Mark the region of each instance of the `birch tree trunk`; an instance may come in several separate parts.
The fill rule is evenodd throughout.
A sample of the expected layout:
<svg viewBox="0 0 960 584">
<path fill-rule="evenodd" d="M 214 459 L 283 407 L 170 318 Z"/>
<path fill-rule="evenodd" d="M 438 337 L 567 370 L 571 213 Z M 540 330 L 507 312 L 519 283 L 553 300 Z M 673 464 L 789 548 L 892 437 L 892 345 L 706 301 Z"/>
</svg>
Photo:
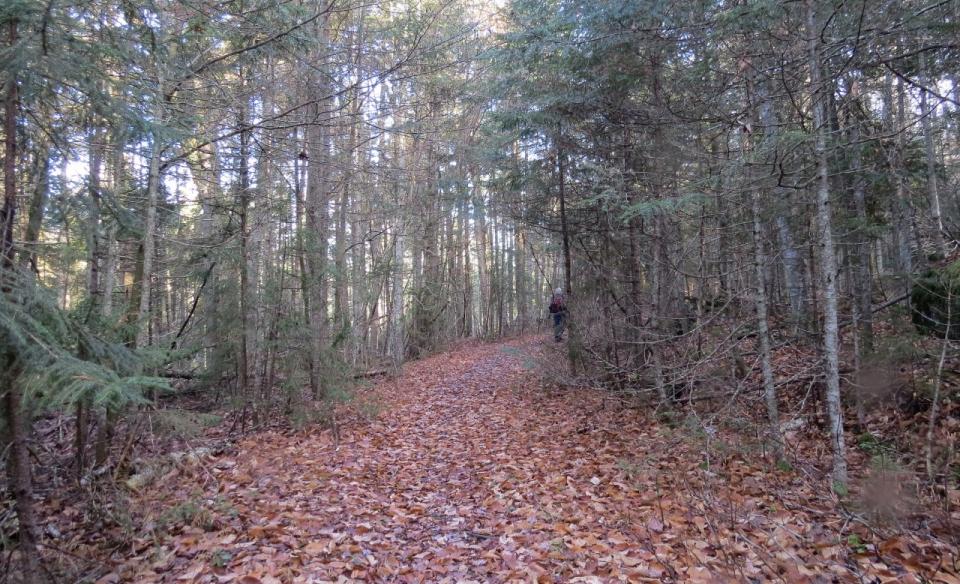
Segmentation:
<svg viewBox="0 0 960 584">
<path fill-rule="evenodd" d="M 815 0 L 806 0 L 806 7 L 808 55 L 812 89 L 813 129 L 815 133 L 816 179 L 816 208 L 817 230 L 821 249 L 820 268 L 824 305 L 823 354 L 825 363 L 826 397 L 833 454 L 833 477 L 835 484 L 845 486 L 847 481 L 843 417 L 840 391 L 838 325 L 837 264 L 832 227 L 832 215 L 829 185 L 827 150 L 826 90 L 829 86 L 824 79 L 821 65 L 819 20 L 815 7 Z"/>
<path fill-rule="evenodd" d="M 161 174 L 160 172 L 161 140 L 159 131 L 153 130 L 152 135 L 151 153 L 149 160 L 149 168 L 143 238 L 141 246 L 143 255 L 139 299 L 136 318 L 137 331 L 135 347 L 146 347 L 150 341 L 150 331 L 148 319 L 150 311 L 153 265 L 155 250 L 155 239 L 157 204 L 159 194 Z M 156 123 L 160 123 L 162 108 L 158 103 L 155 112 L 157 118 Z M 160 86 L 162 94 L 162 82 Z"/>
<path fill-rule="evenodd" d="M 751 193 L 752 234 L 754 257 L 754 292 L 757 323 L 757 336 L 762 377 L 762 384 L 769 425 L 769 436 L 773 446 L 775 456 L 778 460 L 783 458 L 783 438 L 780 428 L 778 401 L 772 364 L 772 353 L 768 319 L 769 315 L 767 290 L 765 284 L 765 268 L 768 264 L 763 238 L 762 201 L 765 189 L 761 185 L 770 181 L 764 178 L 759 180 L 759 184 L 752 184 L 754 180 L 748 166 L 746 170 L 746 176 Z M 759 121 L 764 131 L 759 156 L 765 160 L 778 146 L 775 125 L 772 118 L 772 108 L 765 90 L 765 81 L 761 80 L 757 85 L 748 82 L 748 92 L 756 86 L 759 102 Z M 795 322 L 799 322 L 800 314 L 799 307 L 795 302 L 796 275 L 791 266 L 784 262 L 789 297 L 791 301 L 791 315 Z M 749 156 L 754 154 L 753 145 L 749 133 L 743 136 L 745 154 Z"/>
<path fill-rule="evenodd" d="M 762 194 L 760 188 L 753 188 L 751 197 L 752 201 L 751 212 L 752 210 L 755 284 L 755 303 L 758 332 L 758 338 L 764 397 L 768 417 L 770 438 L 773 444 L 775 454 L 778 460 L 783 457 L 783 438 L 780 430 L 778 402 L 773 370 L 771 362 L 771 346 L 768 319 L 768 298 L 764 282 L 764 268 L 767 264 L 767 257 L 764 249 L 762 233 L 761 202 Z"/>
</svg>

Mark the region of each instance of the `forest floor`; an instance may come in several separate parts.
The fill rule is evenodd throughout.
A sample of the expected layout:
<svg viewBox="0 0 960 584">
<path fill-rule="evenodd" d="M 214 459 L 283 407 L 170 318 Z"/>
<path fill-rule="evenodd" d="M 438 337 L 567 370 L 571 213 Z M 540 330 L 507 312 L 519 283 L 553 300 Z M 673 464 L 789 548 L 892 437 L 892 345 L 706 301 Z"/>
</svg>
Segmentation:
<svg viewBox="0 0 960 584">
<path fill-rule="evenodd" d="M 193 465 L 181 465 L 131 498 L 132 526 L 105 528 L 101 541 L 118 541 L 100 566 L 99 581 L 257 583 L 368 581 L 399 582 L 761 582 L 959 582 L 956 551 L 928 529 L 881 526 L 866 521 L 853 503 L 837 500 L 820 478 L 789 468 L 773 468 L 760 457 L 732 452 L 719 461 L 705 463 L 703 450 L 681 429 L 658 423 L 643 408 L 627 408 L 601 391 L 544 386 L 537 370 L 557 347 L 541 337 L 496 344 L 470 344 L 406 366 L 403 375 L 362 389 L 367 407 L 342 419 L 338 444 L 328 430 L 267 431 L 248 435 L 228 451 Z"/>
</svg>

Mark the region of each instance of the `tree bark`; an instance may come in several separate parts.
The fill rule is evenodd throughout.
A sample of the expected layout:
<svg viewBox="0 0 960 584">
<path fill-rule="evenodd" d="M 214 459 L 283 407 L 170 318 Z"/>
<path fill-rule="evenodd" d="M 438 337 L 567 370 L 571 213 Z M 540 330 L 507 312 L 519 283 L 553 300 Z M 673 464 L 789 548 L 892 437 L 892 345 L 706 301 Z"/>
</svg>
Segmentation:
<svg viewBox="0 0 960 584">
<path fill-rule="evenodd" d="M 779 204 L 775 205 L 775 222 L 778 242 L 781 250 L 785 284 L 790 306 L 790 313 L 795 331 L 803 320 L 803 269 L 802 260 L 794 242 L 794 238 L 789 222 L 788 206 L 791 196 L 786 190 L 773 185 L 775 199 Z M 759 103 L 759 118 L 764 134 L 764 157 L 772 162 L 778 161 L 779 141 L 779 123 L 770 95 L 769 80 L 764 79 L 755 85 Z M 778 168 L 771 166 L 768 181 L 777 174 Z"/>
<path fill-rule="evenodd" d="M 485 337 L 489 334 L 490 278 L 488 259 L 488 249 L 487 226 L 484 196 L 478 185 L 474 185 L 473 203 L 474 213 L 474 223 L 477 243 L 478 309 L 476 327 L 477 334 L 481 337 Z M 475 180 L 479 180 L 479 174 L 474 171 L 473 176 Z"/>
<path fill-rule="evenodd" d="M 96 126 L 92 132 L 88 147 L 89 163 L 88 192 L 89 210 L 90 214 L 87 234 L 88 256 L 87 290 L 90 298 L 91 304 L 87 320 L 94 313 L 99 312 L 102 302 L 101 270 L 103 261 L 101 213 L 102 209 L 101 192 L 101 170 L 104 157 L 104 132 L 99 122 L 95 122 Z"/>
<path fill-rule="evenodd" d="M 920 89 L 920 113 L 927 171 L 927 186 L 930 209 L 930 214 L 933 225 L 932 234 L 933 244 L 937 254 L 943 257 L 947 255 L 947 248 L 944 239 L 944 226 L 941 211 L 941 205 L 937 171 L 937 159 L 933 136 L 932 121 L 936 114 L 935 108 L 930 107 L 928 91 Z M 919 56 L 920 69 L 927 86 L 931 85 L 934 81 L 929 74 L 926 62 L 926 52 L 920 51 Z"/>
<path fill-rule="evenodd" d="M 251 382 L 251 364 L 255 361 L 251 356 L 255 348 L 255 323 L 252 318 L 253 302 L 251 286 L 250 269 L 252 260 L 250 249 L 249 200 L 250 196 L 249 147 L 250 133 L 246 118 L 247 104 L 241 102 L 237 120 L 239 135 L 237 198 L 239 225 L 240 263 L 239 310 L 241 324 L 240 347 L 238 358 L 238 396 L 251 406 L 258 390 Z M 243 71 L 239 75 L 243 80 Z"/>
<path fill-rule="evenodd" d="M 773 370 L 771 362 L 771 346 L 768 321 L 768 299 L 764 283 L 764 269 L 767 259 L 763 244 L 761 210 L 761 190 L 754 187 L 752 194 L 752 206 L 755 282 L 755 301 L 763 387 L 765 403 L 768 417 L 770 438 L 773 443 L 775 454 L 778 459 L 782 457 L 783 438 L 780 431 L 778 403 Z"/>
<path fill-rule="evenodd" d="M 162 147 L 159 132 L 155 130 L 152 134 L 151 154 L 149 161 L 149 169 L 143 238 L 142 239 L 142 275 L 140 283 L 141 289 L 137 309 L 136 324 L 137 328 L 136 339 L 136 348 L 148 346 L 150 339 L 148 318 L 150 313 L 152 283 L 153 263 L 155 252 L 155 239 L 157 204 L 160 186 L 160 160 Z M 159 115 L 162 109 L 158 106 L 157 111 L 159 124 Z"/>
<path fill-rule="evenodd" d="M 827 150 L 826 87 L 821 62 L 819 39 L 820 35 L 819 20 L 815 7 L 815 0 L 806 0 L 808 57 L 813 95 L 813 130 L 815 134 L 816 176 L 816 213 L 818 233 L 821 250 L 820 271 L 823 292 L 824 314 L 823 354 L 825 363 L 826 397 L 833 454 L 833 479 L 836 484 L 845 486 L 847 481 L 843 419 L 840 390 L 838 326 L 837 265 L 832 226 L 832 216 L 829 185 Z"/>
<path fill-rule="evenodd" d="M 564 287 L 566 298 L 566 328 L 568 337 L 567 346 L 568 365 L 571 375 L 576 375 L 578 354 L 579 350 L 577 325 L 571 316 L 573 295 L 572 280 L 572 264 L 570 242 L 570 232 L 566 210 L 566 181 L 565 154 L 563 143 L 562 127 L 558 124 L 556 139 L 557 170 L 559 211 L 562 242 Z"/>
<path fill-rule="evenodd" d="M 308 289 L 304 292 L 307 298 L 308 318 L 311 334 L 310 369 L 311 391 L 316 398 L 324 397 L 325 385 L 322 380 L 322 362 L 327 331 L 327 302 L 325 285 L 327 265 L 327 223 L 326 165 L 329 149 L 328 139 L 329 133 L 324 121 L 320 120 L 320 95 L 314 93 L 311 120 L 307 130 L 307 143 L 310 151 L 307 172 L 307 193 L 305 202 L 307 235 L 306 239 L 307 277 Z"/>
<path fill-rule="evenodd" d="M 461 251 L 463 258 L 463 317 L 461 328 L 461 336 L 470 337 L 474 335 L 473 281 L 470 252 L 470 234 L 467 197 L 464 196 L 460 204 L 460 211 Z"/>
<path fill-rule="evenodd" d="M 858 331 L 860 343 L 860 357 L 868 355 L 873 351 L 872 300 L 872 275 L 870 259 L 872 245 L 868 235 L 869 221 L 866 203 L 866 183 L 863 171 L 863 150 L 861 130 L 862 123 L 859 114 L 859 96 L 854 81 L 849 93 L 853 94 L 854 101 L 851 105 L 854 110 L 850 115 L 849 139 L 851 151 L 852 192 L 856 219 L 856 226 L 853 231 L 854 243 L 853 249 L 855 266 L 854 275 L 854 300 L 858 314 Z"/>
<path fill-rule="evenodd" d="M 32 270 L 34 274 L 39 275 L 39 266 L 37 262 L 37 247 L 40 237 L 44 211 L 49 194 L 50 176 L 50 145 L 48 140 L 41 139 L 36 152 L 34 168 L 35 177 L 33 194 L 28 212 L 27 223 L 20 252 L 20 261 L 25 268 Z"/>
<path fill-rule="evenodd" d="M 783 456 L 783 437 L 780 429 L 778 400 L 772 363 L 772 354 L 768 318 L 768 296 L 765 284 L 765 268 L 768 264 L 763 238 L 762 201 L 764 194 L 763 183 L 770 181 L 761 180 L 759 185 L 753 183 L 754 179 L 748 167 L 746 173 L 751 196 L 752 234 L 754 257 L 754 289 L 757 324 L 757 337 L 761 367 L 763 390 L 769 425 L 769 437 L 772 442 L 775 456 L 779 461 Z M 775 129 L 772 118 L 771 106 L 764 90 L 759 90 L 759 122 L 764 129 L 760 156 L 764 157 L 777 148 Z M 792 316 L 796 323 L 800 317 L 791 286 L 796 275 L 785 261 L 785 268 L 788 290 L 791 300 Z M 749 157 L 753 152 L 753 145 L 749 134 L 743 133 L 744 151 Z M 762 79 L 756 88 L 765 87 Z M 754 85 L 748 84 L 748 92 Z"/>
<path fill-rule="evenodd" d="M 392 280 L 391 284 L 392 296 L 389 323 L 388 353 L 395 368 L 399 368 L 404 361 L 405 351 L 403 317 L 404 261 L 405 251 L 404 246 L 403 223 L 399 216 L 394 225 L 394 243 L 392 269 Z"/>
<path fill-rule="evenodd" d="M 20 368 L 17 355 L 3 349 L 0 353 L 0 393 L 3 397 L 6 430 L 5 443 L 10 446 L 7 461 L 8 484 L 14 498 L 19 528 L 18 539 L 23 561 L 23 580 L 29 584 L 41 581 L 36 518 L 34 514 L 32 477 L 27 442 L 30 432 L 29 413 L 24 409 L 23 398 L 17 379 Z M 17 294 L 12 288 L 15 266 L 15 246 L 13 237 L 16 214 L 17 115 L 19 106 L 18 81 L 14 75 L 7 79 L 4 101 L 4 197 L 0 223 L 0 292 L 15 302 Z M 11 18 L 8 23 L 8 47 L 14 47 L 18 40 L 18 21 Z"/>
<path fill-rule="evenodd" d="M 890 171 L 894 178 L 895 194 L 892 204 L 892 214 L 894 218 L 894 229 L 897 265 L 901 278 L 901 292 L 909 291 L 911 285 L 910 280 L 913 269 L 911 244 L 912 236 L 912 225 L 910 220 L 911 208 L 905 187 L 904 164 L 905 143 L 904 138 L 905 127 L 904 122 L 904 102 L 902 82 L 898 80 L 896 106 L 894 102 L 892 75 L 886 75 L 884 91 L 885 130 L 887 134 L 895 134 L 895 142 L 888 156 Z"/>
</svg>

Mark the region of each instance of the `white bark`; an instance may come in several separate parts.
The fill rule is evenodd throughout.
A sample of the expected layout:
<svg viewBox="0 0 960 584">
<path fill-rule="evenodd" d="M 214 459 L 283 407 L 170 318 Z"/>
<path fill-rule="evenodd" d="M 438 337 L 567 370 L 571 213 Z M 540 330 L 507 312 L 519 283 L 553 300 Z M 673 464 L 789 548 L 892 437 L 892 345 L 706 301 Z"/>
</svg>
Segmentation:
<svg viewBox="0 0 960 584">
<path fill-rule="evenodd" d="M 946 307 L 947 311 L 944 335 L 935 380 L 926 436 L 925 455 L 925 464 L 928 478 L 932 483 L 936 477 L 934 465 L 934 445 L 936 426 L 940 408 L 940 400 L 943 376 L 943 372 L 951 337 L 951 327 L 953 318 L 952 307 L 954 302 L 952 284 L 952 280 L 947 284 Z M 949 274 L 945 277 L 950 278 Z"/>
<path fill-rule="evenodd" d="M 931 119 L 935 116 L 935 109 L 929 106 L 929 96 L 927 91 L 921 89 L 920 94 L 921 124 L 924 143 L 927 172 L 927 184 L 931 219 L 933 223 L 933 242 L 937 252 L 942 256 L 946 255 L 947 250 L 943 235 L 944 229 L 941 213 L 941 205 L 939 191 L 938 178 L 936 170 L 936 150 L 934 144 Z M 920 68 L 928 85 L 934 82 L 927 73 L 925 53 L 920 52 Z"/>
<path fill-rule="evenodd" d="M 824 341 L 823 354 L 825 363 L 826 397 L 833 457 L 833 477 L 835 484 L 845 485 L 847 481 L 843 419 L 841 404 L 839 366 L 837 275 L 837 263 L 831 222 L 832 216 L 830 196 L 826 142 L 827 124 L 824 81 L 821 67 L 819 40 L 820 31 L 814 0 L 806 0 L 807 18 L 808 54 L 813 94 L 813 126 L 815 134 L 815 149 L 817 169 L 816 192 L 816 212 L 819 243 L 821 247 L 821 259 L 820 263 L 824 311 Z"/>
<path fill-rule="evenodd" d="M 143 265 L 141 287 L 137 317 L 137 324 L 136 347 L 145 347 L 149 342 L 149 324 L 148 319 L 150 308 L 152 272 L 155 251 L 156 210 L 159 193 L 161 148 L 159 132 L 154 131 L 152 149 L 150 156 L 146 208 L 142 245 L 143 257 Z"/>
<path fill-rule="evenodd" d="M 768 322 L 768 309 L 767 296 L 764 284 L 764 270 L 767 260 L 763 244 L 760 202 L 761 202 L 761 191 L 753 188 L 752 201 L 754 256 L 755 278 L 755 305 L 757 317 L 758 337 L 764 395 L 768 418 L 770 425 L 770 437 L 774 445 L 775 454 L 779 459 L 782 455 L 782 438 L 779 426 L 779 415 L 777 397 L 771 360 L 771 346 Z"/>
<path fill-rule="evenodd" d="M 105 261 L 102 269 L 103 273 L 103 300 L 101 306 L 101 314 L 106 319 L 110 319 L 113 312 L 113 294 L 116 284 L 116 246 L 114 241 L 116 237 L 116 228 L 112 226 L 108 228 L 103 244 L 106 248 Z"/>
</svg>

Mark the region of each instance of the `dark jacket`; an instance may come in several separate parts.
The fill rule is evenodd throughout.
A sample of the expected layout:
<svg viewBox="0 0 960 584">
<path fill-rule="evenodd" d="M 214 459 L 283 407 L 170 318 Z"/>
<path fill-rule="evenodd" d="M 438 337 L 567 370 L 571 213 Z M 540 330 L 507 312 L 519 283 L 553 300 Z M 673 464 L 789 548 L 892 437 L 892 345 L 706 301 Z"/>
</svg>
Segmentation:
<svg viewBox="0 0 960 584">
<path fill-rule="evenodd" d="M 566 308 L 564 298 L 560 295 L 553 295 L 549 307 L 549 312 L 552 314 L 562 313 L 566 311 Z"/>
</svg>

